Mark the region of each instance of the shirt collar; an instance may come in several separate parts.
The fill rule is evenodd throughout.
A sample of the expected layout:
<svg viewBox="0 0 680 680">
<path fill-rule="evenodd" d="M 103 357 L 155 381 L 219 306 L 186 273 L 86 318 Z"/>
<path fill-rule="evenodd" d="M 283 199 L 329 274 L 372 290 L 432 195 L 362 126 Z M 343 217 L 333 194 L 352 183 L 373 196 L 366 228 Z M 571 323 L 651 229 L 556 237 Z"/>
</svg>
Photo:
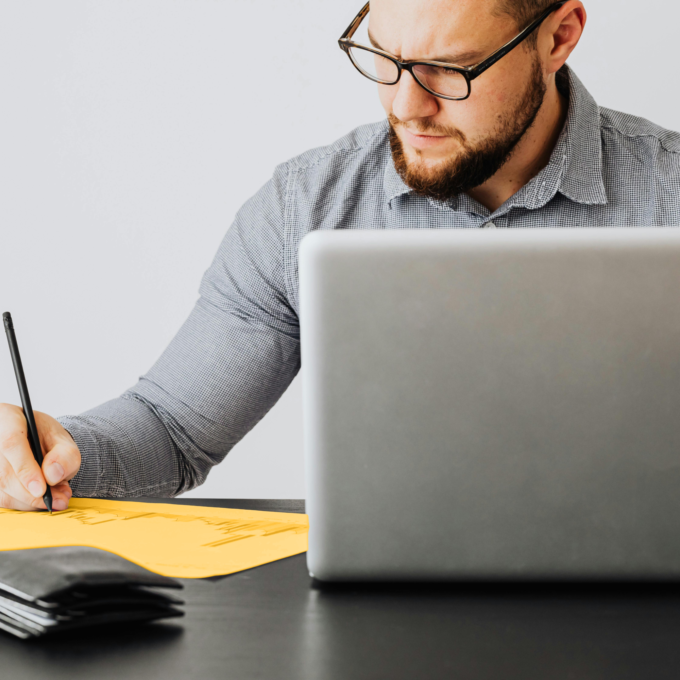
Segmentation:
<svg viewBox="0 0 680 680">
<path fill-rule="evenodd" d="M 588 205 L 602 205 L 608 203 L 603 178 L 603 165 L 599 107 L 584 85 L 572 70 L 565 64 L 557 75 L 560 88 L 568 92 L 569 103 L 566 121 L 547 166 L 526 185 L 506 202 L 494 215 L 504 214 L 514 207 L 524 207 L 528 209 L 538 209 L 547 204 L 558 192 L 575 202 Z M 388 155 L 383 184 L 387 203 L 391 206 L 392 201 L 399 196 L 414 193 L 403 181 L 395 169 L 391 154 Z M 486 217 L 490 213 L 467 195 L 462 195 L 445 202 L 431 201 L 435 206 L 445 210 L 462 210 L 477 212 L 481 209 Z"/>
</svg>

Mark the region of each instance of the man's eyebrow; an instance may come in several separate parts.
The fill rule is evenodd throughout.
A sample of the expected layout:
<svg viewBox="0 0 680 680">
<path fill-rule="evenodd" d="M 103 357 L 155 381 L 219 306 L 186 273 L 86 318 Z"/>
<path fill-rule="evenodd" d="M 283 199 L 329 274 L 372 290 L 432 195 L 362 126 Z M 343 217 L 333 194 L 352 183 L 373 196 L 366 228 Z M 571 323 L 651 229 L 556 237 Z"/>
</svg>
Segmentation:
<svg viewBox="0 0 680 680">
<path fill-rule="evenodd" d="M 422 61 L 435 61 L 457 65 L 461 65 L 467 62 L 476 63 L 480 58 L 484 56 L 484 53 L 477 51 L 469 51 L 456 54 L 457 55 L 445 55 L 435 58 L 425 59 Z M 369 29 L 368 34 L 369 40 L 374 48 L 384 51 L 387 51 L 382 47 L 381 47 L 371 34 Z"/>
</svg>

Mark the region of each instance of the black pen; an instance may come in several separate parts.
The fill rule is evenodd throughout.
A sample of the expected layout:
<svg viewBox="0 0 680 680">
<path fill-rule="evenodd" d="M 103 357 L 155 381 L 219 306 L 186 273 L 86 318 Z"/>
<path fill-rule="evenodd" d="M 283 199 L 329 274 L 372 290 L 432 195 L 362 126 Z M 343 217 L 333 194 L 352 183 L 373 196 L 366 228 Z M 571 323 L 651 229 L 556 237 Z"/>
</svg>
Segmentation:
<svg viewBox="0 0 680 680">
<path fill-rule="evenodd" d="M 40 441 L 24 373 L 11 315 L 8 311 L 2 315 L 7 336 L 24 413 L 27 422 L 29 443 L 34 457 L 38 464 L 42 469 L 43 455 Z M 48 510 L 52 514 L 52 493 L 48 484 L 43 500 Z"/>
</svg>

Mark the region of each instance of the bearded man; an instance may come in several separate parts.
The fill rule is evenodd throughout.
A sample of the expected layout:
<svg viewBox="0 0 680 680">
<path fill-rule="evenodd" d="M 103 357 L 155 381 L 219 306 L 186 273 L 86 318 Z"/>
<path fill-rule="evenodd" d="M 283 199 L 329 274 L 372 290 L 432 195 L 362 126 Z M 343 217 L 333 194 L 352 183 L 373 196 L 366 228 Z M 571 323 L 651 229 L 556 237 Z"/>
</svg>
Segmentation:
<svg viewBox="0 0 680 680">
<path fill-rule="evenodd" d="M 53 509 L 65 509 L 72 494 L 103 497 L 173 496 L 203 483 L 210 469 L 268 412 L 300 370 L 297 252 L 302 236 L 314 230 L 355 229 L 455 229 L 543 227 L 676 226 L 680 223 L 680 136 L 639 118 L 599 107 L 566 63 L 583 33 L 587 14 L 581 0 L 373 0 L 359 14 L 339 42 L 361 75 L 375 80 L 387 120 L 356 129 L 328 147 L 311 150 L 277 167 L 273 177 L 238 213 L 201 285 L 199 302 L 170 345 L 151 370 L 123 395 L 79 416 L 55 418 L 35 413 L 46 455 L 41 471 L 30 452 L 22 409 L 8 404 L 0 408 L 0 506 L 25 510 L 44 508 L 45 479 L 53 488 Z"/>
</svg>

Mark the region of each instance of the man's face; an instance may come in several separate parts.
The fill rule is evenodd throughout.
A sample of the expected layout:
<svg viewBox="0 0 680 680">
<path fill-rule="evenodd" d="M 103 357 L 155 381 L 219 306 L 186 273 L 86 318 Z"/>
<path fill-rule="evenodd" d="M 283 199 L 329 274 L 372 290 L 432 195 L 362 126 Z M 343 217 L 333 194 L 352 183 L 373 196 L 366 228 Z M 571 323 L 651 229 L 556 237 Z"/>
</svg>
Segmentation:
<svg viewBox="0 0 680 680">
<path fill-rule="evenodd" d="M 379 85 L 379 95 L 392 127 L 390 140 L 396 167 L 408 185 L 423 194 L 442 199 L 467 191 L 483 183 L 500 169 L 535 118 L 542 104 L 546 89 L 542 66 L 535 51 L 521 45 L 472 82 L 472 93 L 466 101 L 449 101 L 434 97 L 419 86 L 408 72 L 403 72 L 399 84 L 391 86 Z M 404 60 L 437 60 L 468 66 L 478 63 L 519 33 L 515 21 L 504 15 L 497 17 L 491 14 L 497 0 L 372 0 L 368 23 L 371 37 L 380 47 Z"/>
</svg>

